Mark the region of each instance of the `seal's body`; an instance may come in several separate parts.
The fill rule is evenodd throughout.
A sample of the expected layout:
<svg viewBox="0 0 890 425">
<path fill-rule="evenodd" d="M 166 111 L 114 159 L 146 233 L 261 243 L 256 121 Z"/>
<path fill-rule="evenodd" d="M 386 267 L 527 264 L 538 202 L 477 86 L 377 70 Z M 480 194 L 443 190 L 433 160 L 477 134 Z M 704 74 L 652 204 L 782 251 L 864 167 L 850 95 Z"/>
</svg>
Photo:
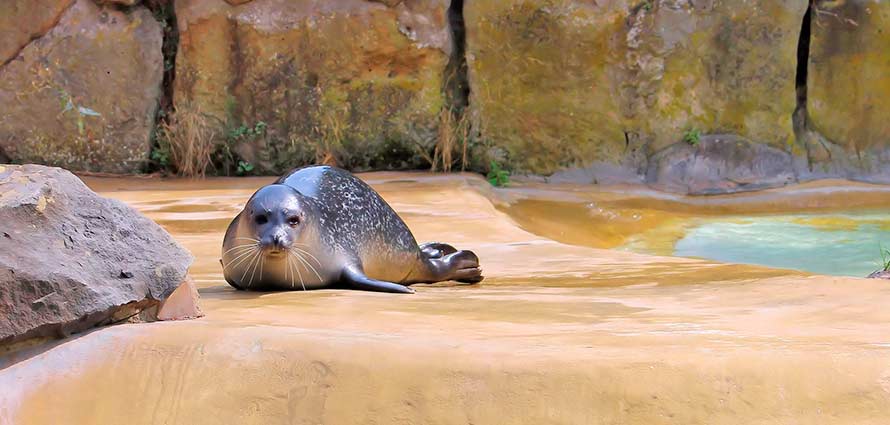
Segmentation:
<svg viewBox="0 0 890 425">
<path fill-rule="evenodd" d="M 447 244 L 435 243 L 418 246 L 408 227 L 384 200 L 369 186 L 346 171 L 329 166 L 313 166 L 296 170 L 257 191 L 228 228 L 223 244 L 221 261 L 226 281 L 237 289 L 274 290 L 301 290 L 342 286 L 375 291 L 413 293 L 406 285 L 452 280 L 474 283 L 482 280 L 477 257 L 471 251 L 459 251 Z"/>
</svg>

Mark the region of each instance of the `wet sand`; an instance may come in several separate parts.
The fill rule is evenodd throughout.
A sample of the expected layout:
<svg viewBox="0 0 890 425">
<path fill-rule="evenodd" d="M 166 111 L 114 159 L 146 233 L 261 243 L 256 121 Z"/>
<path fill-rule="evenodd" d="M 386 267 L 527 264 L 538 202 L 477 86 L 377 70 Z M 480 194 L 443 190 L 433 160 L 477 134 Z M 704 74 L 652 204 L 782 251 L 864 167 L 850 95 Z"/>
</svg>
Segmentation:
<svg viewBox="0 0 890 425">
<path fill-rule="evenodd" d="M 377 173 L 363 176 L 393 205 L 421 241 L 440 240 L 478 252 L 487 278 L 479 285 L 441 284 L 417 287 L 417 294 L 405 296 L 347 291 L 320 291 L 259 294 L 236 292 L 223 282 L 217 258 L 224 228 L 253 190 L 272 179 L 216 179 L 198 182 L 182 181 L 87 179 L 88 184 L 106 196 L 124 200 L 167 228 L 197 259 L 191 271 L 199 286 L 206 318 L 191 321 L 112 326 L 76 336 L 52 346 L 8 358 L 0 374 L 0 423 L 136 423 L 203 424 L 228 423 L 511 424 L 516 423 L 675 424 L 885 423 L 890 414 L 890 284 L 884 281 L 816 276 L 803 273 L 592 248 L 593 241 L 627 233 L 608 226 L 602 234 L 561 209 L 515 213 L 516 200 L 602 203 L 604 213 L 638 209 L 681 215 L 744 209 L 780 211 L 886 202 L 886 192 L 863 184 L 826 196 L 827 184 L 730 197 L 653 199 L 651 192 L 598 192 L 530 185 L 515 189 L 493 190 L 478 176 Z M 561 243 L 548 228 L 578 239 L 576 244 Z M 561 213 L 569 228 L 546 220 Z"/>
</svg>

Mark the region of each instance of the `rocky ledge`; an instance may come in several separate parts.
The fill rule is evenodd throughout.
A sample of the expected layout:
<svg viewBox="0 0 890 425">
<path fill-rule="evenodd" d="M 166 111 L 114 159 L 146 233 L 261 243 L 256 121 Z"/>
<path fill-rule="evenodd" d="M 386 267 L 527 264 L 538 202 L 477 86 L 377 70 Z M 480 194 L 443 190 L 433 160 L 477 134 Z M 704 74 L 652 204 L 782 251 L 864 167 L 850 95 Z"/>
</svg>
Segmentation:
<svg viewBox="0 0 890 425">
<path fill-rule="evenodd" d="M 147 320 L 184 318 L 202 315 L 197 305 L 197 294 L 186 274 L 193 257 L 158 225 L 121 202 L 100 197 L 90 190 L 76 176 L 62 169 L 32 165 L 16 166 L 0 166 L 0 347 L 38 338 L 63 336 L 95 326 L 136 318 Z"/>
<path fill-rule="evenodd" d="M 733 135 L 714 135 L 702 137 L 694 142 L 680 142 L 669 147 L 655 155 L 650 161 L 647 179 L 649 183 L 658 188 L 669 191 L 699 195 L 726 193 L 779 187 L 797 181 L 792 169 L 792 155 L 777 149 L 761 144 L 757 144 Z"/>
<path fill-rule="evenodd" d="M 886 279 L 890 280 L 890 270 L 880 270 L 882 271 L 877 271 L 869 275 L 868 278 L 873 279 Z"/>
</svg>

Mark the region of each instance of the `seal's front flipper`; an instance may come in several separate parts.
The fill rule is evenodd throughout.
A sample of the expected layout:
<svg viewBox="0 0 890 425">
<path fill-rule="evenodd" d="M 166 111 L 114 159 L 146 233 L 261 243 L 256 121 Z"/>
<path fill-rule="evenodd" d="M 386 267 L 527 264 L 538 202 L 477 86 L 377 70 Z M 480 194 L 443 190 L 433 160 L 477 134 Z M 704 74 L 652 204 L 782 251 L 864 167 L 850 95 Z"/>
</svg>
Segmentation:
<svg viewBox="0 0 890 425">
<path fill-rule="evenodd" d="M 349 267 L 345 269 L 342 275 L 342 281 L 351 287 L 355 289 L 378 292 L 399 293 L 414 293 L 414 290 L 403 285 L 390 282 L 382 281 L 369 278 L 361 271 L 356 268 Z"/>
</svg>

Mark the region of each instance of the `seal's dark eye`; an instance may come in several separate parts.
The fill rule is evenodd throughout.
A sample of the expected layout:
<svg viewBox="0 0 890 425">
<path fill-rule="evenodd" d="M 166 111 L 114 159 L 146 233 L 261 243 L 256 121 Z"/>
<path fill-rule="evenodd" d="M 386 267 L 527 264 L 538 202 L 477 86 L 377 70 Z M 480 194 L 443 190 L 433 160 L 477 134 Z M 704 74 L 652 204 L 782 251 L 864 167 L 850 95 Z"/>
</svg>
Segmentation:
<svg viewBox="0 0 890 425">
<path fill-rule="evenodd" d="M 266 216 L 260 215 L 258 216 L 256 216 L 255 221 L 257 224 L 262 225 L 267 223 L 268 222 L 268 218 Z"/>
<path fill-rule="evenodd" d="M 300 218 L 297 216 L 291 216 L 293 217 L 289 217 L 287 221 L 291 226 L 295 226 L 299 224 L 300 222 Z"/>
</svg>

